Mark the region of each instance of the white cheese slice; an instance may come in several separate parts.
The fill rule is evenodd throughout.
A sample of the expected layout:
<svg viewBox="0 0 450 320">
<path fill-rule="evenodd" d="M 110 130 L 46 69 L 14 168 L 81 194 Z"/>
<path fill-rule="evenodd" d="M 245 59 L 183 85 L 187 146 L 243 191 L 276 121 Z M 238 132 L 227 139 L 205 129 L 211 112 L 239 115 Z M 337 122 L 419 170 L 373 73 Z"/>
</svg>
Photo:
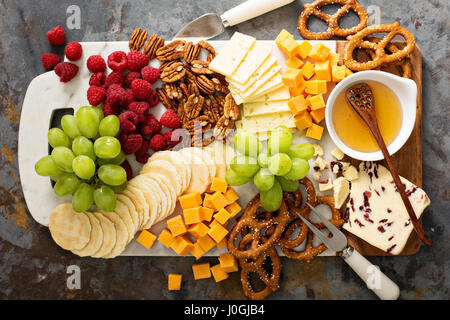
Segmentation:
<svg viewBox="0 0 450 320">
<path fill-rule="evenodd" d="M 271 78 L 261 86 L 254 90 L 251 88 L 249 89 L 253 91 L 248 91 L 244 94 L 241 96 L 244 98 L 244 102 L 246 102 L 249 98 L 253 97 L 257 97 L 265 94 L 265 93 L 273 91 L 279 88 L 284 85 L 281 74 L 278 72 Z"/>
<path fill-rule="evenodd" d="M 359 175 L 357 170 L 354 166 L 350 166 L 345 170 L 344 171 L 343 175 L 347 180 L 352 181 L 353 181 L 359 178 Z"/>
<path fill-rule="evenodd" d="M 238 91 L 235 90 L 232 86 L 228 86 L 229 89 L 236 103 L 236 104 L 240 105 L 241 104 L 245 101 L 244 100 L 239 94 Z"/>
<path fill-rule="evenodd" d="M 283 82 L 281 80 L 281 75 L 279 75 L 280 79 L 280 81 L 277 80 L 277 83 L 272 83 L 273 86 L 269 87 L 264 91 L 260 92 L 256 95 L 255 95 L 250 98 L 259 98 L 259 97 L 277 90 L 285 86 Z M 247 100 L 244 102 L 248 102 Z"/>
<path fill-rule="evenodd" d="M 231 76 L 234 71 L 236 70 L 239 65 L 244 59 L 248 52 L 255 43 L 256 39 L 253 37 L 237 32 L 235 32 L 231 38 L 222 49 L 217 56 L 213 59 L 209 65 L 209 67 L 211 70 L 226 76 Z"/>
<path fill-rule="evenodd" d="M 264 102 L 248 103 L 244 103 L 242 109 L 244 117 L 251 116 L 267 114 L 290 111 L 288 104 L 288 100 L 283 100 L 285 101 Z"/>
<path fill-rule="evenodd" d="M 233 81 L 243 85 L 249 80 L 249 79 L 263 63 L 270 54 L 272 50 L 270 47 L 260 42 L 256 42 L 251 48 L 247 54 L 245 58 L 234 72 L 230 77 Z"/>
<path fill-rule="evenodd" d="M 359 179 L 351 182 L 350 200 L 348 202 L 345 214 L 345 221 L 343 228 L 378 248 L 392 254 L 397 255 L 401 253 L 410 235 L 413 230 L 413 226 L 399 192 L 398 192 L 390 172 L 385 167 L 373 162 L 362 162 L 359 167 Z M 405 185 L 407 194 L 418 219 L 419 219 L 426 207 L 430 204 L 430 200 L 424 191 L 401 176 L 401 180 Z"/>
<path fill-rule="evenodd" d="M 289 128 L 295 128 L 294 117 L 291 112 L 285 112 L 281 113 L 246 117 L 242 117 L 242 128 L 245 130 L 250 130 L 254 132 L 259 132 L 270 131 L 281 125 L 284 125 Z"/>
<path fill-rule="evenodd" d="M 335 206 L 336 209 L 340 209 L 343 204 L 347 198 L 349 194 L 349 182 L 346 178 L 342 177 L 340 177 L 333 181 L 333 194 Z"/>
<path fill-rule="evenodd" d="M 274 91 L 272 91 L 259 97 L 255 99 L 248 99 L 248 103 L 263 102 L 276 101 L 285 100 L 289 100 L 290 98 L 290 94 L 288 86 L 284 86 Z"/>
</svg>

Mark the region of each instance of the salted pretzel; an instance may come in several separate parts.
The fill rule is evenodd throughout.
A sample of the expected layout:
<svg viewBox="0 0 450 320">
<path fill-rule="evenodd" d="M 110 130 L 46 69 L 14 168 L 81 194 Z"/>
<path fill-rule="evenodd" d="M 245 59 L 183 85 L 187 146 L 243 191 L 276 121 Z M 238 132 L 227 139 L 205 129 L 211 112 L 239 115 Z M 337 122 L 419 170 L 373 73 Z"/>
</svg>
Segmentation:
<svg viewBox="0 0 450 320">
<path fill-rule="evenodd" d="M 301 14 L 298 20 L 298 29 L 303 38 L 311 40 L 326 40 L 330 39 L 334 36 L 345 37 L 354 34 L 358 32 L 367 26 L 368 16 L 363 7 L 355 0 L 317 0 L 312 3 L 304 5 L 304 9 Z M 339 20 L 351 10 L 357 14 L 360 20 L 359 24 L 351 28 L 343 29 L 339 27 Z M 307 22 L 311 15 L 312 15 L 328 23 L 328 29 L 324 32 L 318 33 L 310 31 L 307 26 Z M 320 8 L 331 4 L 338 4 L 343 6 L 334 14 L 332 15 L 327 14 L 320 10 Z"/>
<path fill-rule="evenodd" d="M 344 50 L 344 64 L 350 69 L 355 71 L 372 70 L 381 66 L 381 65 L 400 61 L 402 59 L 407 57 L 415 48 L 415 42 L 413 34 L 406 29 L 400 26 L 399 22 L 391 24 L 372 25 L 349 37 Z M 371 61 L 365 62 L 358 62 L 353 57 L 353 53 L 356 48 L 361 48 L 375 51 L 375 56 Z M 406 40 L 406 46 L 402 49 L 390 54 L 386 54 L 386 49 L 396 35 L 400 35 Z M 388 33 L 385 37 L 378 42 L 370 41 L 364 39 L 374 33 Z"/>
</svg>

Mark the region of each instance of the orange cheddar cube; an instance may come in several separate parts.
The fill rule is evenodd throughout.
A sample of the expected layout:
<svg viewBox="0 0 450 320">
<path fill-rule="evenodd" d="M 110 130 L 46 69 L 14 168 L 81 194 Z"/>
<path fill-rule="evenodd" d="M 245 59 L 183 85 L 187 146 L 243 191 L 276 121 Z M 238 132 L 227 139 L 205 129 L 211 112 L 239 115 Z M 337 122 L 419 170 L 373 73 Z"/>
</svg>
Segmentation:
<svg viewBox="0 0 450 320">
<path fill-rule="evenodd" d="M 296 97 L 297 96 L 302 95 L 302 91 L 299 88 L 289 87 L 290 96 L 292 97 Z"/>
<path fill-rule="evenodd" d="M 197 208 L 193 208 L 185 209 L 183 212 L 185 224 L 189 225 L 199 223 L 202 221 L 202 214 L 201 207 L 195 207 Z"/>
<path fill-rule="evenodd" d="M 194 243 L 192 247 L 190 252 L 196 259 L 197 260 L 201 258 L 206 252 L 205 251 L 199 244 L 200 243 Z"/>
<path fill-rule="evenodd" d="M 211 186 L 211 191 L 218 191 L 224 193 L 227 191 L 228 185 L 227 181 L 223 178 L 218 177 L 214 177 Z"/>
<path fill-rule="evenodd" d="M 210 200 L 213 207 L 214 210 L 215 208 L 215 211 L 218 211 L 228 205 L 228 201 L 227 200 L 221 192 L 217 192 L 217 191 L 211 196 Z"/>
<path fill-rule="evenodd" d="M 288 39 L 290 38 L 293 39 L 293 35 L 288 32 L 287 30 L 283 29 L 282 29 L 277 37 L 276 36 L 275 42 L 277 45 L 277 46 L 281 48 L 282 43 Z"/>
<path fill-rule="evenodd" d="M 228 278 L 230 276 L 221 268 L 220 264 L 218 264 L 210 268 L 211 271 L 214 278 L 216 282 L 219 282 L 224 280 Z"/>
<path fill-rule="evenodd" d="M 296 126 L 299 130 L 303 130 L 310 127 L 313 123 L 312 122 L 312 118 L 308 111 L 304 111 L 294 117 L 294 122 Z"/>
<path fill-rule="evenodd" d="M 321 108 L 321 109 L 314 110 L 310 112 L 310 114 L 314 122 L 314 123 L 318 124 L 323 120 L 325 119 L 325 108 Z"/>
<path fill-rule="evenodd" d="M 311 50 L 308 56 L 316 61 L 325 61 L 329 57 L 331 50 L 327 47 L 321 43 L 318 43 L 313 45 Z"/>
<path fill-rule="evenodd" d="M 285 63 L 288 68 L 298 69 L 302 67 L 304 63 L 302 60 L 295 56 L 293 56 L 289 58 Z"/>
<path fill-rule="evenodd" d="M 198 239 L 196 243 L 198 243 L 205 252 L 207 252 L 213 248 L 216 244 L 215 242 L 210 236 L 206 235 L 203 237 Z"/>
<path fill-rule="evenodd" d="M 322 94 L 317 94 L 319 95 L 316 95 L 309 97 L 306 99 L 311 110 L 315 110 L 320 109 L 325 107 L 325 103 Z"/>
<path fill-rule="evenodd" d="M 194 236 L 197 239 L 204 237 L 208 233 L 209 229 L 210 228 L 203 223 L 201 222 L 191 226 L 188 230 L 188 232 Z"/>
<path fill-rule="evenodd" d="M 221 225 L 222 224 L 216 223 L 212 228 L 211 226 L 209 232 L 208 230 L 208 235 L 217 243 L 218 243 L 223 240 L 228 233 L 228 230 Z"/>
<path fill-rule="evenodd" d="M 335 82 L 339 82 L 345 78 L 346 76 L 346 67 L 344 66 L 339 66 L 335 65 L 337 66 L 332 66 L 332 81 Z"/>
<path fill-rule="evenodd" d="M 170 248 L 174 240 L 174 238 L 171 233 L 168 229 L 164 229 L 160 234 L 158 238 L 158 239 L 162 244 L 168 248 Z"/>
<path fill-rule="evenodd" d="M 327 81 L 323 80 L 308 80 L 310 81 L 306 81 L 306 83 L 305 92 L 308 94 L 325 94 L 327 91 Z"/>
<path fill-rule="evenodd" d="M 218 211 L 219 212 L 214 215 L 214 219 L 221 224 L 224 225 L 231 217 L 230 213 L 224 208 L 222 208 L 222 209 Z"/>
<path fill-rule="evenodd" d="M 201 207 L 200 209 L 201 213 L 201 220 L 203 221 L 207 221 L 207 222 L 211 221 L 214 211 L 213 209 L 205 207 Z"/>
<path fill-rule="evenodd" d="M 299 51 L 299 45 L 297 41 L 292 38 L 287 38 L 280 44 L 279 48 L 290 57 L 292 57 L 296 55 Z"/>
<path fill-rule="evenodd" d="M 235 188 L 229 187 L 228 188 L 224 194 L 224 196 L 226 199 L 229 205 L 233 203 L 239 199 L 239 196 L 234 189 Z"/>
<path fill-rule="evenodd" d="M 304 81 L 301 70 L 297 69 L 288 68 L 282 76 L 282 80 L 285 85 L 289 87 L 297 87 L 301 85 Z"/>
<path fill-rule="evenodd" d="M 202 205 L 202 201 L 201 194 L 198 192 L 193 192 L 195 193 L 191 193 L 180 196 L 179 199 L 181 205 L 183 209 L 186 209 L 198 207 Z"/>
<path fill-rule="evenodd" d="M 177 237 L 177 236 L 185 234 L 187 232 L 187 228 L 185 224 L 181 215 L 179 215 L 167 220 L 167 226 L 169 230 L 170 230 L 173 237 Z"/>
<path fill-rule="evenodd" d="M 140 234 L 136 240 L 138 242 L 144 246 L 145 248 L 150 249 L 153 245 L 156 239 L 156 236 L 152 233 L 146 230 L 143 230 Z"/>
<path fill-rule="evenodd" d="M 213 207 L 211 201 L 210 203 L 210 199 L 212 195 L 206 193 L 203 200 L 203 207 L 211 208 L 212 209 Z"/>
<path fill-rule="evenodd" d="M 317 140 L 320 140 L 322 136 L 324 128 L 316 124 L 312 124 L 308 129 L 306 133 L 306 136 Z"/>
<path fill-rule="evenodd" d="M 240 205 L 236 202 L 234 202 L 226 207 L 225 209 L 229 212 L 231 217 L 233 217 L 237 215 L 241 210 L 242 209 Z"/>
<path fill-rule="evenodd" d="M 181 288 L 182 278 L 182 274 L 169 274 L 168 279 L 168 290 L 172 291 L 173 290 L 180 290 Z"/>
<path fill-rule="evenodd" d="M 237 259 L 231 254 L 229 253 L 223 253 L 225 254 L 221 254 L 218 259 L 219 259 L 220 265 L 223 271 L 225 271 L 227 273 L 235 272 L 239 270 Z"/>
<path fill-rule="evenodd" d="M 207 263 L 203 263 L 197 264 L 192 265 L 192 268 L 195 281 L 196 280 L 202 279 L 211 278 L 211 273 L 210 264 L 208 261 Z"/>
<path fill-rule="evenodd" d="M 315 73 L 315 66 L 311 63 L 308 60 L 304 65 L 301 70 L 302 70 L 303 78 L 304 76 L 305 80 L 309 80 Z"/>
<path fill-rule="evenodd" d="M 292 98 L 288 101 L 288 105 L 291 111 L 294 116 L 298 114 L 303 111 L 307 110 L 308 106 L 308 104 L 306 100 L 303 95 L 300 95 L 293 98 Z"/>
<path fill-rule="evenodd" d="M 182 256 L 186 256 L 192 249 L 193 245 L 192 243 L 186 236 L 182 235 L 183 236 L 178 236 L 176 237 L 171 245 L 171 247 L 178 255 Z"/>
<path fill-rule="evenodd" d="M 319 80 L 331 81 L 331 73 L 330 62 L 328 60 L 321 62 L 317 62 L 315 65 L 315 73 L 317 77 L 318 81 Z"/>
<path fill-rule="evenodd" d="M 331 66 L 335 65 L 334 66 L 338 65 L 340 59 L 340 55 L 339 53 L 335 53 L 331 52 L 328 58 L 329 62 L 330 60 L 330 64 Z"/>
<path fill-rule="evenodd" d="M 228 222 L 226 222 L 223 224 L 219 223 L 216 219 L 213 219 L 213 220 L 209 225 L 210 230 L 212 228 L 218 224 L 221 225 L 226 228 L 228 224 Z"/>
<path fill-rule="evenodd" d="M 220 249 L 225 248 L 227 245 L 227 238 L 226 236 L 223 240 L 218 243 L 217 244 L 217 248 Z"/>
<path fill-rule="evenodd" d="M 307 41 L 306 40 L 299 44 L 299 46 L 298 53 L 302 59 L 306 59 L 309 55 L 310 52 L 312 48 L 311 44 Z"/>
</svg>

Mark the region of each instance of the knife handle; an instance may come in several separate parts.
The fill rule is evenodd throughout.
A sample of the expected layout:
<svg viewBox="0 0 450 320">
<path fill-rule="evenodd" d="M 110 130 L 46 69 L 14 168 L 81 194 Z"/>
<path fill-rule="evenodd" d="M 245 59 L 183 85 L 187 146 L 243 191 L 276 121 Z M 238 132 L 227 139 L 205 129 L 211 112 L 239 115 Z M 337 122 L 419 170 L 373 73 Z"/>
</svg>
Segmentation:
<svg viewBox="0 0 450 320">
<path fill-rule="evenodd" d="M 231 9 L 224 13 L 221 17 L 223 23 L 225 27 L 233 26 L 242 22 L 249 20 L 258 16 L 274 10 L 278 8 L 287 5 L 295 0 L 249 0 Z"/>
<path fill-rule="evenodd" d="M 367 285 L 367 287 L 373 291 L 381 300 L 397 300 L 400 293 L 399 287 L 380 270 L 379 267 L 374 265 L 358 252 L 350 247 L 348 251 L 343 253 L 342 256 L 344 260 L 359 276 Z"/>
</svg>

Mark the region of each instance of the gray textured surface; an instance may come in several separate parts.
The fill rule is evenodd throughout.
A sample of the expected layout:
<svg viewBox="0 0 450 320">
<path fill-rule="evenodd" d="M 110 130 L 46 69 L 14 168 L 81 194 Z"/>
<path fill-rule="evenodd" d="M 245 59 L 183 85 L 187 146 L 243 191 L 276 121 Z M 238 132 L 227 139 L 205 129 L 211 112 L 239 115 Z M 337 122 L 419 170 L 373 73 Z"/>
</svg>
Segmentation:
<svg viewBox="0 0 450 320">
<path fill-rule="evenodd" d="M 17 135 L 21 105 L 30 80 L 44 71 L 40 62 L 40 53 L 52 51 L 62 53 L 62 49 L 51 48 L 45 37 L 45 32 L 57 24 L 65 25 L 67 6 L 74 4 L 81 8 L 81 29 L 67 31 L 68 39 L 78 41 L 127 40 L 133 28 L 140 26 L 170 39 L 185 23 L 206 12 L 224 12 L 242 0 L 131 1 L 119 0 L 84 1 L 80 0 L 63 1 L 0 0 L 0 135 L 1 139 L 0 178 L 0 299 L 65 299 L 105 299 L 120 298 L 143 299 L 243 299 L 238 273 L 232 274 L 229 280 L 217 284 L 212 280 L 194 281 L 191 275 L 192 258 L 118 258 L 111 261 L 80 259 L 58 248 L 51 239 L 48 230 L 35 223 L 27 211 L 20 185 L 17 160 Z M 449 299 L 450 275 L 448 267 L 450 260 L 450 218 L 448 214 L 450 195 L 450 186 L 448 157 L 450 148 L 449 129 L 449 50 L 447 37 L 449 33 L 449 2 L 445 0 L 390 0 L 374 1 L 360 0 L 361 5 L 375 4 L 381 8 L 381 21 L 387 24 L 396 20 L 414 33 L 423 53 L 423 184 L 432 201 L 423 219 L 424 228 L 434 244 L 432 248 L 422 247 L 419 253 L 413 256 L 395 257 L 375 257 L 369 258 L 401 286 L 401 299 Z M 280 290 L 268 298 L 272 299 L 372 299 L 376 298 L 340 259 L 331 257 L 314 259 L 310 264 L 284 259 Z M 219 39 L 228 39 L 233 32 L 238 30 L 261 39 L 273 39 L 283 27 L 296 35 L 296 24 L 302 1 L 297 1 L 291 5 L 227 30 Z M 66 285 L 66 267 L 73 264 L 81 267 L 81 290 L 67 290 Z M 174 293 L 167 290 L 167 275 L 171 272 L 184 273 L 183 291 Z M 214 265 L 217 259 L 209 259 Z"/>
</svg>

